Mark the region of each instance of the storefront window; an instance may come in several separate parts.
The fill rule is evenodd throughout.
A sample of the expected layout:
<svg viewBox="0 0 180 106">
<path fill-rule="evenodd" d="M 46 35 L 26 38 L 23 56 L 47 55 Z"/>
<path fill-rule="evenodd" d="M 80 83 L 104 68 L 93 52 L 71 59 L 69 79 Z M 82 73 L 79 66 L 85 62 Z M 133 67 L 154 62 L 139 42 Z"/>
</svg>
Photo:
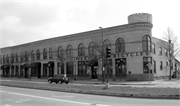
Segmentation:
<svg viewBox="0 0 180 106">
<path fill-rule="evenodd" d="M 126 58 L 118 58 L 120 59 L 116 59 L 115 63 L 116 61 L 116 74 L 117 78 L 119 76 L 126 76 L 126 71 L 127 73 L 126 66 Z"/>
<path fill-rule="evenodd" d="M 84 76 L 88 75 L 87 70 L 87 69 L 89 65 L 89 61 L 78 61 L 78 76 Z"/>
<path fill-rule="evenodd" d="M 150 63 L 152 66 L 152 57 L 143 57 L 143 72 L 144 74 L 149 73 L 150 69 L 149 68 Z M 152 71 L 151 72 L 152 74 Z"/>
</svg>

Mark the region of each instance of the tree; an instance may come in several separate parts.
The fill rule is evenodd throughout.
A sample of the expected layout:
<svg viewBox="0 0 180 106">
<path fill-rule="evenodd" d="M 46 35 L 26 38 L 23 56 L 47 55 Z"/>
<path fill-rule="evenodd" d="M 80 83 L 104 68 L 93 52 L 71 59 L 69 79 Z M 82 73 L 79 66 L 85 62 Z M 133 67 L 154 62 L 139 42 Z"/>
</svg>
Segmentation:
<svg viewBox="0 0 180 106">
<path fill-rule="evenodd" d="M 174 59 L 178 57 L 180 54 L 180 47 L 178 43 L 177 42 L 177 36 L 175 36 L 172 30 L 171 28 L 170 30 L 169 26 L 166 31 L 165 30 L 163 34 L 164 36 L 162 37 L 162 41 L 160 41 L 160 46 L 166 50 L 167 50 L 168 55 L 169 67 L 169 80 L 171 80 L 172 63 Z"/>
</svg>

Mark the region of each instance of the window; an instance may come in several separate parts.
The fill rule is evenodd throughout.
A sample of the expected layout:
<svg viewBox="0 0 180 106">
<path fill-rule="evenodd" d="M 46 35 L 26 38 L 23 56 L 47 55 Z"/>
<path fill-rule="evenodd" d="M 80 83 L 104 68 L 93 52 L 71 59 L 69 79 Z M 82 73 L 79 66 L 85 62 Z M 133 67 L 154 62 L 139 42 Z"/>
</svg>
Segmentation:
<svg viewBox="0 0 180 106">
<path fill-rule="evenodd" d="M 53 57 L 53 51 L 51 47 L 49 50 L 49 59 L 52 59 Z"/>
<path fill-rule="evenodd" d="M 164 62 L 160 61 L 160 70 L 163 70 L 163 63 Z"/>
<path fill-rule="evenodd" d="M 58 49 L 58 57 L 62 62 L 63 60 L 64 54 L 63 47 L 61 45 Z"/>
<path fill-rule="evenodd" d="M 118 38 L 115 43 L 116 53 L 121 52 L 125 52 L 125 42 L 123 38 Z"/>
<path fill-rule="evenodd" d="M 81 43 L 78 48 L 78 56 L 85 56 L 85 47 L 83 43 Z"/>
<path fill-rule="evenodd" d="M 143 73 L 145 74 L 150 72 L 150 70 L 148 64 L 152 64 L 152 57 L 143 57 Z M 152 71 L 151 72 L 152 74 Z"/>
<path fill-rule="evenodd" d="M 165 51 L 165 56 L 168 56 L 168 52 L 166 48 Z"/>
<path fill-rule="evenodd" d="M 3 63 L 5 63 L 6 62 L 5 55 L 3 55 Z"/>
<path fill-rule="evenodd" d="M 162 47 L 159 47 L 159 55 L 162 55 Z"/>
<path fill-rule="evenodd" d="M 11 54 L 11 63 L 14 63 L 14 54 Z"/>
<path fill-rule="evenodd" d="M 47 59 L 47 50 L 45 48 L 43 51 L 43 59 Z"/>
<path fill-rule="evenodd" d="M 41 51 L 37 50 L 36 55 L 36 59 L 39 60 L 40 60 L 40 52 Z"/>
<path fill-rule="evenodd" d="M 31 60 L 34 61 L 35 60 L 35 56 L 34 51 L 31 51 Z"/>
<path fill-rule="evenodd" d="M 78 61 L 78 75 L 79 77 L 84 76 L 88 76 L 87 67 L 88 69 L 89 63 L 88 61 Z"/>
<path fill-rule="evenodd" d="M 16 62 L 19 62 L 17 52 L 15 58 L 16 58 Z"/>
<path fill-rule="evenodd" d="M 73 57 L 73 49 L 71 45 L 68 45 L 67 50 L 67 57 Z"/>
<path fill-rule="evenodd" d="M 156 61 L 154 59 L 153 63 L 154 67 L 154 73 L 156 73 Z"/>
<path fill-rule="evenodd" d="M 9 57 L 7 53 L 6 58 L 6 62 L 9 63 Z"/>
<path fill-rule="evenodd" d="M 89 46 L 89 55 L 95 55 L 95 43 L 93 42 L 91 42 Z"/>
<path fill-rule="evenodd" d="M 21 62 L 25 61 L 24 60 L 24 56 L 23 52 L 21 52 L 20 59 Z"/>
<path fill-rule="evenodd" d="M 28 54 L 29 53 L 25 52 L 25 60 L 27 63 L 28 59 Z"/>
<path fill-rule="evenodd" d="M 155 55 L 156 52 L 155 49 L 155 45 L 156 44 L 152 43 L 152 51 Z"/>
<path fill-rule="evenodd" d="M 145 35 L 144 37 L 143 35 L 142 42 L 142 47 L 143 51 L 151 51 L 152 47 L 151 49 L 151 39 L 149 35 Z"/>
<path fill-rule="evenodd" d="M 106 47 L 111 48 L 111 44 L 110 40 L 105 40 L 103 43 L 103 53 L 106 53 L 106 48 L 108 48 Z"/>
<path fill-rule="evenodd" d="M 168 62 L 166 62 L 166 66 L 168 66 Z"/>
</svg>

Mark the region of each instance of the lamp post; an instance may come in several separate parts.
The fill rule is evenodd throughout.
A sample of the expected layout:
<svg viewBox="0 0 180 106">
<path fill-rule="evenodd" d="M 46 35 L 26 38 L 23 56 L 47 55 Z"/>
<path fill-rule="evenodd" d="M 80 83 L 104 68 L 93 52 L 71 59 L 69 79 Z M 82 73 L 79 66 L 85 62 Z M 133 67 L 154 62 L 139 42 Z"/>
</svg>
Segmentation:
<svg viewBox="0 0 180 106">
<path fill-rule="evenodd" d="M 102 48 L 101 46 L 102 52 L 101 53 L 102 57 L 101 55 L 102 62 L 101 60 L 102 68 L 102 76 L 103 80 L 102 78 L 104 84 L 105 80 L 104 82 L 105 78 L 104 80 L 104 73 L 103 60 L 103 28 L 101 27 L 98 28 L 101 30 L 101 39 L 102 43 L 101 41 Z"/>
</svg>

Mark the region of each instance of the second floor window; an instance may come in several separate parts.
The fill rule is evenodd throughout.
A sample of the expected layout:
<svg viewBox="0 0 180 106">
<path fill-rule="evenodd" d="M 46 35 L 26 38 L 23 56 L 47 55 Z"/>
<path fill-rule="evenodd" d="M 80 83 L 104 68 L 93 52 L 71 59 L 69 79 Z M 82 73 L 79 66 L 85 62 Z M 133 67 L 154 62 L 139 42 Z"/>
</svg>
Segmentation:
<svg viewBox="0 0 180 106">
<path fill-rule="evenodd" d="M 34 61 L 35 59 L 35 55 L 33 50 L 31 53 L 31 60 Z"/>
<path fill-rule="evenodd" d="M 39 60 L 40 60 L 40 52 L 41 51 L 37 50 L 36 55 L 36 59 Z"/>
<path fill-rule="evenodd" d="M 149 35 L 144 35 L 142 39 L 142 47 L 143 51 L 151 51 L 152 47 L 151 49 L 151 39 Z"/>
<path fill-rule="evenodd" d="M 83 43 L 81 43 L 78 48 L 78 56 L 85 56 L 85 47 Z"/>
<path fill-rule="evenodd" d="M 53 57 L 53 51 L 51 47 L 49 50 L 49 59 L 52 59 Z"/>
<path fill-rule="evenodd" d="M 28 54 L 29 53 L 25 52 L 25 60 L 27 63 L 28 59 Z"/>
<path fill-rule="evenodd" d="M 73 55 L 73 49 L 71 45 L 70 44 L 67 48 L 67 57 L 72 57 Z"/>
<path fill-rule="evenodd" d="M 64 51 L 62 46 L 61 45 L 58 49 L 58 59 L 60 59 L 62 61 L 64 57 Z"/>
<path fill-rule="evenodd" d="M 162 55 L 162 47 L 159 47 L 159 55 Z"/>
<path fill-rule="evenodd" d="M 47 50 L 45 48 L 43 51 L 43 59 L 47 59 Z"/>
<path fill-rule="evenodd" d="M 152 51 L 155 55 L 156 52 L 155 49 L 155 45 L 156 44 L 152 43 Z"/>
<path fill-rule="evenodd" d="M 123 38 L 118 38 L 116 41 L 115 46 L 116 50 L 116 54 L 118 52 L 125 52 L 125 42 Z"/>
<path fill-rule="evenodd" d="M 89 45 L 89 55 L 95 55 L 95 43 L 93 42 L 92 41 Z"/>
</svg>

